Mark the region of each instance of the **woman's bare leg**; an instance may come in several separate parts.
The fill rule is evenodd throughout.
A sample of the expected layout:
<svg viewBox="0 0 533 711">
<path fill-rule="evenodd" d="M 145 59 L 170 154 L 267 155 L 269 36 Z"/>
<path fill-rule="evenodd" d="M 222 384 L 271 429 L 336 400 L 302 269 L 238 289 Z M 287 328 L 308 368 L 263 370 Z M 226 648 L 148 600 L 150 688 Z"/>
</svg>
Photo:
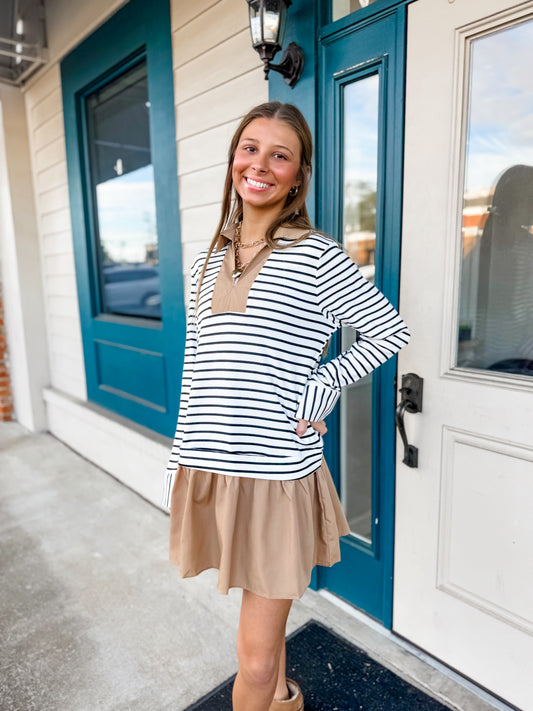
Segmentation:
<svg viewBox="0 0 533 711">
<path fill-rule="evenodd" d="M 280 659 L 284 644 L 285 628 L 292 601 L 284 599 L 268 599 L 243 590 L 237 645 L 239 669 L 233 688 L 233 711 L 268 711 L 277 687 L 280 668 Z"/>
<path fill-rule="evenodd" d="M 281 650 L 277 684 L 275 689 L 274 698 L 278 700 L 287 700 L 290 696 L 286 681 L 286 657 L 285 632 Z"/>
</svg>

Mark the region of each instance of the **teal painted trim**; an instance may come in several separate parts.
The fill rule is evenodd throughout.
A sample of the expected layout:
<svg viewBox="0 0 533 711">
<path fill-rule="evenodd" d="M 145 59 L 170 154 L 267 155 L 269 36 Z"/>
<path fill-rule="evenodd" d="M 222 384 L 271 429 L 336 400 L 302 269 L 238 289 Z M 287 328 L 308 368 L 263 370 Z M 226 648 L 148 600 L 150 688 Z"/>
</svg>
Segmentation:
<svg viewBox="0 0 533 711">
<path fill-rule="evenodd" d="M 313 145 L 316 146 L 316 50 L 317 2 L 306 0 L 293 0 L 289 10 L 283 50 L 293 41 L 301 47 L 304 53 L 304 65 L 302 75 L 295 87 L 291 89 L 284 81 L 282 76 L 276 72 L 269 72 L 269 100 L 275 100 L 296 105 L 301 111 L 309 125 L 313 139 Z M 313 164 L 313 178 L 311 182 L 306 203 L 311 222 L 316 225 L 316 149 Z M 281 59 L 283 52 L 279 52 L 274 61 L 277 64 Z"/>
<path fill-rule="evenodd" d="M 390 137 L 392 161 L 391 170 L 393 179 L 389 187 L 390 200 L 388 208 L 390 225 L 397 225 L 401 230 L 402 220 L 405 105 L 405 83 L 407 40 L 407 2 L 397 6 L 396 13 L 394 92 L 394 103 L 395 107 L 394 122 Z M 394 476 L 388 490 L 382 493 L 380 505 L 382 513 L 390 528 L 389 538 L 393 542 L 383 553 L 384 574 L 383 579 L 383 623 L 388 629 L 392 629 L 393 619 L 394 534 L 395 526 L 395 490 L 396 476 Z M 394 416 L 397 397 L 396 375 L 397 371 L 397 356 L 383 365 L 382 376 L 389 385 L 382 393 L 381 409 L 384 414 L 381 425 L 383 441 L 382 455 L 395 466 L 396 458 L 396 426 Z M 391 247 L 383 256 L 383 280 L 384 288 L 394 306 L 399 309 L 401 251 L 401 234 L 399 239 L 393 240 Z"/>
<path fill-rule="evenodd" d="M 336 155 L 338 161 L 341 137 L 331 130 L 331 115 L 342 107 L 323 90 L 329 78 L 324 76 L 324 47 L 355 30 L 388 19 L 378 30 L 392 36 L 393 56 L 373 64 L 369 63 L 363 71 L 371 72 L 380 71 L 390 87 L 386 96 L 382 85 L 380 120 L 380 131 L 386 142 L 379 149 L 387 152 L 386 175 L 380 174 L 380 194 L 387 196 L 386 203 L 378 206 L 383 232 L 383 242 L 376 256 L 378 264 L 376 282 L 396 307 L 398 302 L 400 251 L 399 229 L 401 224 L 405 57 L 406 9 L 409 0 L 377 1 L 367 8 L 320 29 L 319 25 L 325 22 L 324 2 L 315 3 L 312 11 L 299 2 L 293 19 L 289 13 L 289 40 L 297 41 L 303 46 L 308 69 L 310 54 L 314 45 L 313 70 L 306 77 L 308 83 L 291 91 L 277 75 L 270 80 L 270 98 L 294 102 L 307 112 L 306 117 L 315 123 L 311 126 L 317 148 L 321 151 L 315 176 L 323 169 L 325 157 Z M 384 478 L 383 486 L 373 487 L 374 506 L 379 515 L 378 528 L 374 523 L 373 547 L 352 537 L 341 539 L 344 548 L 357 554 L 357 573 L 375 580 L 375 594 L 370 590 L 363 591 L 356 604 L 391 629 L 392 615 L 395 487 L 394 474 L 396 432 L 394 420 L 396 357 L 374 372 L 375 407 L 373 412 L 375 433 L 373 459 L 375 467 L 387 466 L 389 472 Z M 332 206 L 340 204 L 340 185 L 332 174 L 317 191 L 318 196 L 323 189 L 322 198 L 314 197 L 314 213 L 317 226 L 338 237 L 341 233 L 339 215 L 336 224 L 332 224 Z M 315 569 L 312 579 L 313 588 L 326 586 L 352 602 L 350 575 L 341 564 L 329 569 Z M 330 438 L 325 441 L 325 454 L 335 480 L 340 464 L 339 442 Z M 337 407 L 327 420 L 330 432 L 338 432 L 340 413 Z M 330 347 L 330 358 L 339 352 L 340 334 L 336 334 Z M 382 152 L 379 157 L 380 169 L 384 169 L 385 160 Z M 291 24 L 298 19 L 302 24 L 299 30 Z M 389 46 L 380 53 L 385 57 L 391 51 Z M 315 23 L 314 29 L 309 26 L 312 17 Z M 326 115 L 327 101 L 331 108 Z M 348 59 L 344 66 L 350 67 Z"/>
<path fill-rule="evenodd" d="M 88 398 L 151 429 L 171 437 L 175 431 L 185 332 L 185 318 L 179 221 L 175 122 L 174 115 L 170 4 L 167 0 L 131 0 L 63 59 L 61 68 L 67 161 L 74 252 L 86 372 Z M 98 265 L 94 239 L 94 215 L 89 185 L 87 152 L 85 144 L 85 97 L 98 86 L 106 83 L 144 56 L 147 62 L 149 99 L 151 103 L 150 132 L 155 193 L 162 317 L 159 321 L 99 313 Z M 122 349 L 130 358 L 132 393 L 125 393 L 106 382 L 110 373 L 116 372 L 119 385 L 126 383 L 117 354 Z M 155 405 L 151 405 L 145 391 L 132 381 L 143 370 L 139 365 L 143 357 L 154 380 Z M 106 359 L 98 361 L 98 344 L 102 342 L 113 343 L 118 347 L 105 349 Z"/>
</svg>

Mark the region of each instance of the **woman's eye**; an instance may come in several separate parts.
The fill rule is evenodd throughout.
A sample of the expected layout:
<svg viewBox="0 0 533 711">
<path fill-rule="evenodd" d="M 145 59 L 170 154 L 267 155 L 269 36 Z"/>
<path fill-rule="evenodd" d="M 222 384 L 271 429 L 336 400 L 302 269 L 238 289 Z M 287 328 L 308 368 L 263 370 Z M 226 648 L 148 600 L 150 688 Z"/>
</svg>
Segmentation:
<svg viewBox="0 0 533 711">
<path fill-rule="evenodd" d="M 282 154 L 278 153 L 273 156 L 276 158 L 280 158 L 284 160 L 286 160 L 286 156 Z"/>
<path fill-rule="evenodd" d="M 245 145 L 244 150 L 250 152 L 254 152 L 256 150 L 254 146 L 246 146 Z"/>
</svg>

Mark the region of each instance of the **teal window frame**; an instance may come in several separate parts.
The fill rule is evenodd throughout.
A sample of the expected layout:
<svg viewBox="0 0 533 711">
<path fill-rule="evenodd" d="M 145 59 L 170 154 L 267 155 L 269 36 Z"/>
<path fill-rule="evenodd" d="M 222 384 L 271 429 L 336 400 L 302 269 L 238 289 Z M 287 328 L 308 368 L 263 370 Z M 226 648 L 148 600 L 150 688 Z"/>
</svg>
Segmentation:
<svg viewBox="0 0 533 711">
<path fill-rule="evenodd" d="M 181 371 L 185 338 L 185 318 L 182 257 L 179 222 L 179 206 L 174 108 L 170 8 L 169 0 L 131 0 L 61 61 L 61 72 L 68 178 L 75 264 L 86 375 L 88 399 L 149 429 L 169 437 L 174 433 L 179 402 Z M 161 298 L 161 320 L 99 312 L 99 279 L 92 190 L 90 186 L 85 107 L 85 99 L 91 92 L 107 83 L 144 58 L 147 62 L 149 99 L 151 104 L 150 133 L 156 204 Z"/>
</svg>

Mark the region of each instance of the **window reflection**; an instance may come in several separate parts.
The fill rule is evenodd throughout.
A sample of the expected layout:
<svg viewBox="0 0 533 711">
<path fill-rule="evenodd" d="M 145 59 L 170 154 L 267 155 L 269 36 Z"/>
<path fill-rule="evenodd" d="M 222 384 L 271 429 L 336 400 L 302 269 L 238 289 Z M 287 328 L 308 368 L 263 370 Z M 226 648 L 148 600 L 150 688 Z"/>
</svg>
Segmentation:
<svg viewBox="0 0 533 711">
<path fill-rule="evenodd" d="M 98 244 L 102 310 L 106 312 L 157 318 L 161 317 L 154 180 L 149 133 L 149 108 L 146 62 L 142 62 L 89 96 L 86 103 L 90 169 L 95 207 L 95 231 Z"/>
<path fill-rule="evenodd" d="M 376 0 L 332 0 L 331 12 L 332 16 L 332 22 L 360 9 L 367 6 Z"/>
<path fill-rule="evenodd" d="M 344 90 L 343 203 L 343 238 L 344 246 L 365 277 L 373 282 L 375 273 L 374 258 L 376 238 L 376 205 L 377 183 L 379 78 L 376 73 L 347 85 Z M 372 374 L 344 388 L 341 397 L 341 498 L 352 533 L 370 543 L 372 536 Z M 357 337 L 357 332 L 350 328 L 343 328 L 341 334 L 341 351 L 348 349 Z"/>
<path fill-rule="evenodd" d="M 373 281 L 375 271 L 374 264 L 376 217 L 377 173 L 379 78 L 376 74 L 348 85 L 344 93 L 344 157 L 343 218 L 343 242 L 350 256 L 357 264 L 366 278 Z"/>
<path fill-rule="evenodd" d="M 491 370 L 517 375 L 533 375 L 533 84 L 526 60 L 533 40 L 533 22 L 529 21 L 473 41 L 471 49 L 470 104 L 467 130 L 465 184 L 463 204 L 463 252 L 460 290 L 457 365 L 462 367 Z"/>
</svg>

